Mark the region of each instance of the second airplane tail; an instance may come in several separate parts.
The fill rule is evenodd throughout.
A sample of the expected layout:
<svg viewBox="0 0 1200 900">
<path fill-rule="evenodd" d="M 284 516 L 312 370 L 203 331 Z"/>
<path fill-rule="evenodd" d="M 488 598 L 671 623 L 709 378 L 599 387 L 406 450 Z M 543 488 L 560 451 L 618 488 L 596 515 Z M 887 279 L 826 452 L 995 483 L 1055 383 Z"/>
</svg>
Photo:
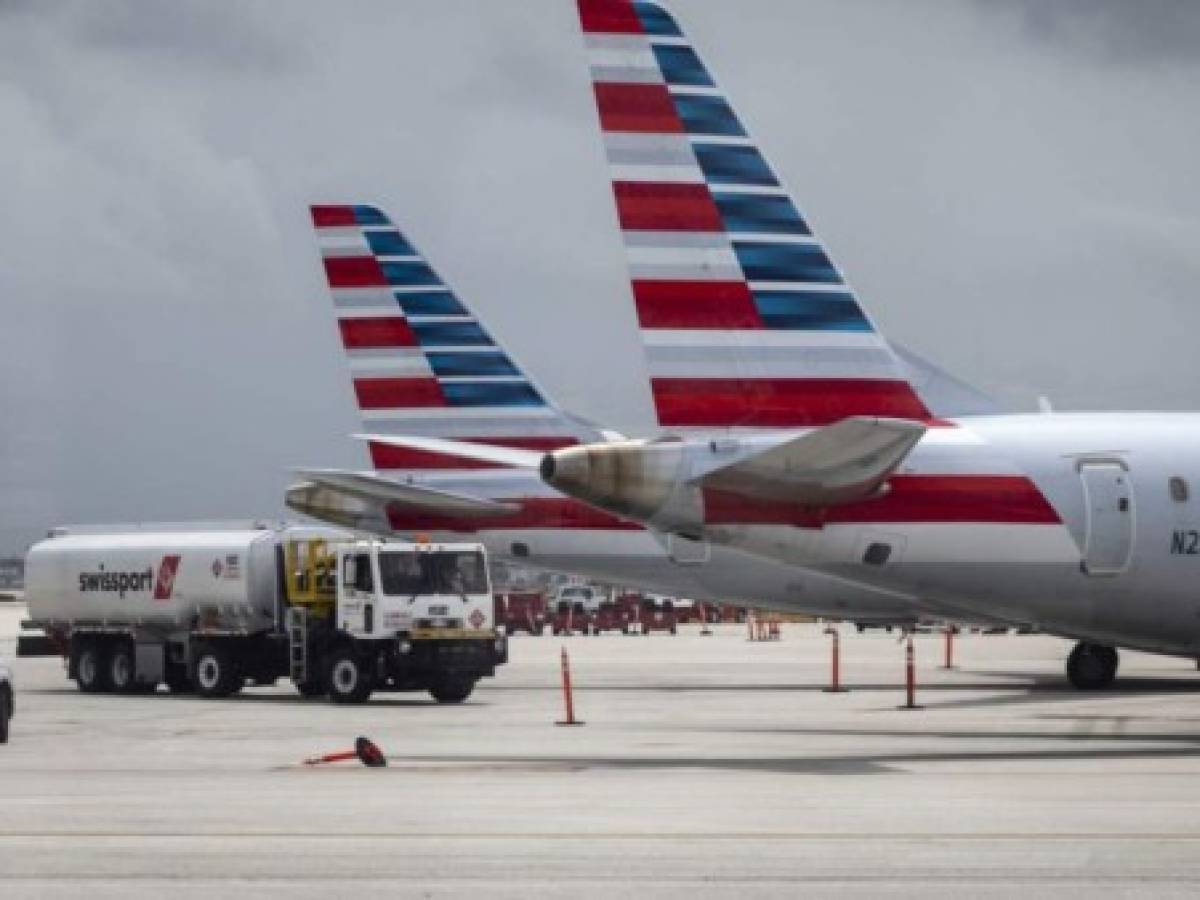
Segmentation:
<svg viewBox="0 0 1200 900">
<path fill-rule="evenodd" d="M 543 452 L 601 439 L 599 435 L 560 412 L 493 339 L 412 244 L 378 207 L 366 205 L 318 205 L 311 208 L 340 334 L 352 374 L 353 388 L 365 431 L 376 434 L 393 433 L 471 441 Z M 369 443 L 373 468 L 384 473 L 492 468 L 497 465 L 461 457 Z"/>
</svg>

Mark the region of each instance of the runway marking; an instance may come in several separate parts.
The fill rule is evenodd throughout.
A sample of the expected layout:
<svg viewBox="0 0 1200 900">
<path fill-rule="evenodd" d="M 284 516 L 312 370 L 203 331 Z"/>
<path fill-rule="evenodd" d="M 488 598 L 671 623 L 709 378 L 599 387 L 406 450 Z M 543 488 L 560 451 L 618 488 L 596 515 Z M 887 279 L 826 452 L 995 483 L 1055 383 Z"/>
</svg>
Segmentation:
<svg viewBox="0 0 1200 900">
<path fill-rule="evenodd" d="M 505 884 L 594 884 L 643 886 L 661 884 L 681 885 L 796 884 L 816 885 L 875 884 L 927 884 L 975 886 L 980 883 L 991 885 L 1013 885 L 1068 884 L 1074 886 L 1126 884 L 1191 885 L 1200 883 L 1200 875 L 1143 874 L 1088 876 L 1078 871 L 1062 873 L 1018 873 L 969 869 L 952 874 L 929 870 L 893 871 L 877 874 L 805 874 L 673 875 L 660 873 L 625 876 L 603 872 L 578 874 L 556 871 L 541 877 L 505 877 Z M 379 875 L 354 873 L 310 874 L 300 877 L 283 875 L 215 874 L 181 876 L 151 872 L 122 875 L 82 873 L 45 876 L 5 873 L 5 883 L 45 884 L 85 882 L 90 884 L 163 882 L 172 886 L 235 883 L 282 885 L 334 884 L 345 883 L 386 885 L 408 883 L 434 887 L 462 884 L 495 884 L 496 876 L 491 874 L 444 876 L 431 876 L 401 872 Z"/>
<path fill-rule="evenodd" d="M 578 832 L 385 832 L 374 831 L 327 833 L 249 830 L 245 831 L 183 832 L 87 831 L 0 831 L 0 841 L 14 839 L 73 839 L 90 840 L 148 839 L 169 840 L 257 838 L 264 839 L 295 839 L 338 842 L 372 840 L 520 840 L 579 841 L 600 839 L 662 842 L 703 840 L 716 841 L 734 840 L 825 841 L 831 842 L 868 840 L 902 842 L 942 841 L 946 842 L 1025 841 L 1033 840 L 1063 843 L 1079 841 L 1200 842 L 1200 832 L 1196 833 L 1002 832 L 952 833 L 917 832 L 909 833 L 859 832 Z"/>
</svg>

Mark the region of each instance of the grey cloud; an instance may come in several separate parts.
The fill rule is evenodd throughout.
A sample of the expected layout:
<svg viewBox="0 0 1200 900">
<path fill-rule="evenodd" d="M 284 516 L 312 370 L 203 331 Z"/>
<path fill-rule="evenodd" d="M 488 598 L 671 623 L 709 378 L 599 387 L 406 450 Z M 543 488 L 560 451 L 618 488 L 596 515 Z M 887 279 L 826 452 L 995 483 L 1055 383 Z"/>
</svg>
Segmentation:
<svg viewBox="0 0 1200 900">
<path fill-rule="evenodd" d="M 175 0 L 167 4 L 146 0 L 112 0 L 102 3 L 80 2 L 71 12 L 75 37 L 81 44 L 119 53 L 151 54 L 160 57 L 163 63 L 214 66 L 243 72 L 247 70 L 284 71 L 299 65 L 298 48 L 285 39 L 289 4 L 257 5 L 228 4 L 209 0 Z"/>
<path fill-rule="evenodd" d="M 534 377 L 572 411 L 630 432 L 652 430 L 644 363 L 572 2 L 391 2 L 27 3 L 0 3 L 0 524 L 0 553 L 62 521 L 279 516 L 290 465 L 364 466 L 355 413 L 305 208 L 310 201 L 372 201 L 386 208 Z M 1196 407 L 1200 378 L 1197 246 L 1200 186 L 1193 174 L 1200 124 L 1188 111 L 1200 90 L 1181 20 L 1129 25 L 1146 31 L 1121 58 L 1102 39 L 1130 16 L 1104 2 L 1096 14 L 1068 2 L 1044 24 L 1031 3 L 758 0 L 739 4 L 678 0 L 673 8 L 761 145 L 885 331 L 959 375 L 1024 408 L 1044 392 L 1061 408 Z"/>
<path fill-rule="evenodd" d="M 1018 13 L 1027 33 L 1036 40 L 1055 46 L 1061 46 L 1101 60 L 1124 64 L 1149 63 L 1157 64 L 1172 61 L 1200 62 L 1200 5 L 1192 0 L 1025 0 L 1019 0 L 1010 6 L 981 0 L 981 5 L 994 13 Z"/>
</svg>

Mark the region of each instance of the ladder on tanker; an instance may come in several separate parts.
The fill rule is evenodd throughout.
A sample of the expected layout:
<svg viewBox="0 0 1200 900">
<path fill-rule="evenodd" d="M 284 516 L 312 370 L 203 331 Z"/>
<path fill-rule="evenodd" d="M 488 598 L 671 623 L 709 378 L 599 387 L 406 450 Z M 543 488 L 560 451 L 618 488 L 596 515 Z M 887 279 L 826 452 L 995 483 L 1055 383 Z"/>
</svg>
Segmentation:
<svg viewBox="0 0 1200 900">
<path fill-rule="evenodd" d="M 308 682 L 308 627 L 307 623 L 308 611 L 304 606 L 292 606 L 287 609 L 285 622 L 289 648 L 289 665 L 290 677 L 295 684 L 303 684 Z"/>
</svg>

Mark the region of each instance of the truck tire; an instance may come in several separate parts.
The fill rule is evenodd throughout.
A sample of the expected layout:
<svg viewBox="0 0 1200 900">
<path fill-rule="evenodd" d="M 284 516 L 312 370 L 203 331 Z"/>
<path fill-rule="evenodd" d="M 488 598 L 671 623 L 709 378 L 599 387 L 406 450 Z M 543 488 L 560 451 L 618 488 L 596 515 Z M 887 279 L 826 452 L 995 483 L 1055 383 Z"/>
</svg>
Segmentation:
<svg viewBox="0 0 1200 900">
<path fill-rule="evenodd" d="M 353 647 L 345 646 L 336 649 L 331 653 L 326 670 L 326 681 L 330 698 L 334 703 L 345 704 L 357 704 L 365 702 L 369 697 L 373 688 L 373 677 L 369 667 Z"/>
<path fill-rule="evenodd" d="M 7 686 L 0 686 L 0 744 L 7 744 L 9 736 L 9 728 L 12 712 L 12 698 L 10 690 Z"/>
<path fill-rule="evenodd" d="M 136 663 L 132 647 L 128 642 L 121 641 L 111 646 L 107 659 L 108 681 L 112 691 L 119 694 L 131 694 L 137 691 L 136 669 Z"/>
<path fill-rule="evenodd" d="M 75 665 L 76 679 L 79 689 L 85 693 L 101 693 L 109 690 L 107 658 L 103 644 L 97 640 L 83 639 L 77 644 Z"/>
<path fill-rule="evenodd" d="M 475 679 L 468 676 L 447 676 L 438 680 L 429 688 L 429 692 L 439 704 L 455 704 L 464 702 L 471 694 L 475 685 Z"/>
<path fill-rule="evenodd" d="M 197 695 L 208 698 L 220 698 L 230 696 L 242 688 L 243 679 L 228 649 L 217 643 L 205 643 L 197 646 L 192 679 Z"/>
</svg>

